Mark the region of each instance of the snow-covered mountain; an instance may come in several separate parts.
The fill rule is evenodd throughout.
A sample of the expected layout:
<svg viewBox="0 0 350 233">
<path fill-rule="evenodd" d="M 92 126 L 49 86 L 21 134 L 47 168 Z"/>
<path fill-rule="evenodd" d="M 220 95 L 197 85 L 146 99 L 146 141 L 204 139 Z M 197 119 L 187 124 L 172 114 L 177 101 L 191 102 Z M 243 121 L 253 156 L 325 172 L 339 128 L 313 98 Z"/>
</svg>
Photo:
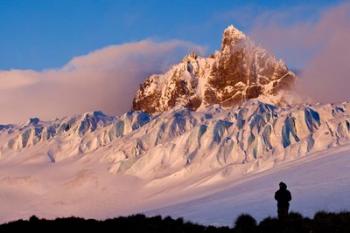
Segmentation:
<svg viewBox="0 0 350 233">
<path fill-rule="evenodd" d="M 48 122 L 43 122 L 36 118 L 29 120 L 26 124 L 18 126 L 3 126 L 0 132 L 1 146 L 1 159 L 10 159 L 18 153 L 30 153 L 35 150 L 40 150 L 40 155 L 46 158 L 48 162 L 57 162 L 69 157 L 82 156 L 95 153 L 110 164 L 109 172 L 127 174 L 149 179 L 172 176 L 185 172 L 194 171 L 207 172 L 222 168 L 246 165 L 249 172 L 272 166 L 277 160 L 288 160 L 314 152 L 323 150 L 346 143 L 349 139 L 350 127 L 350 103 L 346 102 L 338 105 L 298 105 L 287 107 L 282 107 L 257 100 L 250 100 L 238 106 L 228 109 L 215 105 L 199 111 L 195 111 L 182 107 L 176 108 L 158 115 L 152 115 L 142 112 L 129 112 L 120 117 L 110 117 L 100 112 L 95 112 Z"/>
<path fill-rule="evenodd" d="M 273 172 L 275 168 L 306 156 L 314 157 L 321 153 L 348 144 L 350 135 L 350 102 L 335 104 L 309 104 L 291 103 L 288 92 L 296 78 L 283 62 L 276 59 L 265 50 L 254 45 L 247 36 L 231 26 L 225 30 L 220 51 L 205 59 L 192 53 L 163 75 L 152 75 L 140 87 L 133 102 L 133 110 L 120 116 L 109 116 L 99 111 L 48 121 L 33 118 L 22 125 L 0 125 L 0 204 L 4 211 L 0 211 L 0 221 L 29 216 L 35 213 L 45 217 L 76 215 L 100 218 L 155 209 L 200 197 L 222 189 L 228 184 L 244 180 L 253 175 L 266 171 Z"/>
<path fill-rule="evenodd" d="M 264 49 L 257 46 L 245 35 L 240 31 L 231 25 L 224 30 L 222 41 L 221 49 L 207 58 L 201 57 L 193 53 L 185 57 L 179 64 L 175 65 L 168 71 L 164 74 L 151 75 L 139 88 L 133 102 L 133 109 L 153 113 L 168 111 L 175 106 L 185 106 L 193 110 L 215 104 L 218 104 L 225 107 L 230 107 L 241 103 L 248 99 L 260 97 L 276 97 L 280 91 L 289 90 L 293 85 L 296 78 L 293 72 L 289 71 L 286 65 L 280 60 L 278 60 Z"/>
<path fill-rule="evenodd" d="M 241 212 L 254 211 L 249 213 L 262 217 L 265 213 L 269 214 L 274 213 L 272 199 L 268 203 L 270 192 L 266 193 L 267 188 L 271 191 L 280 179 L 285 179 L 293 191 L 297 189 L 298 208 L 294 209 L 310 214 L 320 208 L 335 210 L 348 207 L 344 202 L 335 202 L 330 209 L 322 198 L 334 195 L 343 198 L 338 189 L 346 183 L 348 173 L 340 172 L 347 168 L 346 156 L 334 163 L 335 168 L 331 169 L 331 152 L 327 161 L 321 167 L 317 160 L 319 153 L 330 151 L 349 143 L 350 129 L 350 103 L 319 105 L 299 105 L 283 107 L 255 100 L 250 100 L 241 105 L 228 109 L 215 105 L 200 111 L 194 111 L 181 107 L 154 116 L 141 112 L 129 112 L 120 117 L 109 117 L 99 111 L 48 122 L 32 119 L 23 125 L 11 125 L 1 126 L 0 137 L 1 142 L 0 173 L 0 203 L 2 207 L 0 222 L 26 217 L 36 214 L 45 217 L 69 216 L 74 215 L 97 218 L 103 218 L 146 211 L 150 214 L 158 213 L 182 215 L 189 219 L 208 224 L 230 224 L 231 219 Z M 273 182 L 250 187 L 252 177 L 257 176 L 258 180 L 252 183 L 266 180 L 258 177 L 267 172 L 271 174 L 267 180 Z M 290 172 L 279 174 L 280 167 L 294 161 L 300 161 Z M 215 204 L 219 206 L 221 215 L 214 215 L 210 212 L 202 211 L 207 207 L 212 209 Z M 311 166 L 305 166 L 301 159 L 309 157 L 315 159 Z M 311 172 L 316 169 L 317 174 L 323 174 L 322 182 Z M 309 190 L 310 184 L 315 192 L 303 195 L 303 190 Z M 332 185 L 325 186 L 323 182 L 343 185 L 335 189 Z M 309 208 L 304 210 L 305 203 L 315 203 Z M 255 208 L 250 205 L 252 200 L 246 197 L 253 197 Z M 260 206 L 262 200 L 270 205 L 270 210 L 265 204 Z M 299 173 L 298 167 L 305 169 Z M 316 188 L 314 182 L 320 182 Z M 247 182 L 247 187 L 241 182 Z M 257 208 L 264 208 L 265 212 Z"/>
</svg>

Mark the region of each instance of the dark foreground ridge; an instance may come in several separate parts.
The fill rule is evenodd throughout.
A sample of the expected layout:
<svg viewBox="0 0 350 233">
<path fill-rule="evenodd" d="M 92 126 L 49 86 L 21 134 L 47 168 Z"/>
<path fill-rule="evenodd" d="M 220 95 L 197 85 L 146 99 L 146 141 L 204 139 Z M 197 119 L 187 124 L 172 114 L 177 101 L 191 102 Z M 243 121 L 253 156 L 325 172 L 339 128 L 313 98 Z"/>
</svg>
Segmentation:
<svg viewBox="0 0 350 233">
<path fill-rule="evenodd" d="M 54 220 L 50 220 L 40 219 L 33 215 L 29 220 L 20 220 L 0 225 L 0 232 L 24 232 L 44 231 L 48 232 L 53 231 L 66 230 L 79 230 L 79 232 L 129 232 L 152 233 L 199 233 L 203 232 L 210 233 L 219 232 L 223 233 L 227 232 L 238 233 L 327 233 L 350 233 L 350 212 L 331 213 L 325 212 L 317 212 L 313 219 L 304 217 L 297 213 L 290 213 L 286 219 L 282 220 L 275 218 L 268 217 L 259 223 L 252 217 L 244 214 L 238 217 L 233 224 L 233 228 L 227 227 L 204 226 L 185 221 L 181 218 L 175 219 L 168 217 L 162 218 L 161 216 L 147 217 L 141 214 L 125 217 L 121 217 L 100 221 L 92 219 L 86 219 L 74 217 L 66 218 L 58 218 Z"/>
</svg>

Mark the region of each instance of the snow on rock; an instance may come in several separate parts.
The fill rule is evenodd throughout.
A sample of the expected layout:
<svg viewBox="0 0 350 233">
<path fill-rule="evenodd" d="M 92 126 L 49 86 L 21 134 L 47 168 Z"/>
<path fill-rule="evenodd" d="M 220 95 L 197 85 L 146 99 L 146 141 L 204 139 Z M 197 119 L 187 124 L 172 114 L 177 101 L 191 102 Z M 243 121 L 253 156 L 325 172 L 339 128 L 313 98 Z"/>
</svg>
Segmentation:
<svg viewBox="0 0 350 233">
<path fill-rule="evenodd" d="M 270 54 L 265 50 L 257 46 L 245 35 L 240 31 L 231 25 L 223 33 L 222 43 L 220 51 L 215 52 L 212 56 L 205 58 L 192 53 L 187 56 L 178 64 L 173 66 L 170 70 L 163 74 L 151 75 L 140 87 L 133 101 L 133 109 L 153 113 L 157 113 L 167 111 L 176 106 L 183 106 L 193 110 L 215 104 L 227 107 L 238 105 L 248 99 L 265 97 L 274 99 L 278 102 L 284 102 L 280 97 L 276 98 L 281 91 L 289 90 L 293 85 L 296 77 L 281 60 L 277 60 L 274 56 Z"/>
</svg>

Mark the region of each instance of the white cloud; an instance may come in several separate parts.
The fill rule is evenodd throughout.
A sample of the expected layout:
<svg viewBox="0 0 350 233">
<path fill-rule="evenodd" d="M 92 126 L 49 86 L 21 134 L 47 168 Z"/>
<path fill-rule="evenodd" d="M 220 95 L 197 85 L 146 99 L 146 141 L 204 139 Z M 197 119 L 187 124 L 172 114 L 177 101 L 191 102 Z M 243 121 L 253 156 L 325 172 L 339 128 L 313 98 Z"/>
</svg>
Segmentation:
<svg viewBox="0 0 350 233">
<path fill-rule="evenodd" d="M 204 51 L 203 47 L 198 46 L 188 42 L 176 40 L 164 42 L 156 42 L 149 40 L 145 40 L 137 42 L 111 46 L 100 49 L 83 56 L 75 57 L 62 68 L 41 71 L 23 70 L 0 71 L 0 123 L 14 123 L 20 121 L 24 121 L 30 117 L 35 116 L 45 119 L 49 119 L 89 111 L 100 110 L 117 115 L 127 111 L 131 108 L 132 99 L 140 83 L 150 74 L 164 71 L 170 65 L 174 63 L 191 50 Z"/>
</svg>

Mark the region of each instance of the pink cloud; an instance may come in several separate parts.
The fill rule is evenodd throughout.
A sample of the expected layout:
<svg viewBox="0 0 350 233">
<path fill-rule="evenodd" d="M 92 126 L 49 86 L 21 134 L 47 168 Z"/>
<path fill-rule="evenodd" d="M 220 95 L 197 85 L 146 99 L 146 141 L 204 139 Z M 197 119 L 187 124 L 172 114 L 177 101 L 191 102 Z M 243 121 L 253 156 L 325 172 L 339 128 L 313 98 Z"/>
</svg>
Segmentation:
<svg viewBox="0 0 350 233">
<path fill-rule="evenodd" d="M 254 28 L 251 33 L 253 38 L 272 51 L 283 55 L 287 63 L 297 64 L 303 67 L 300 75 L 300 79 L 297 86 L 298 91 L 305 95 L 310 97 L 319 102 L 337 102 L 346 100 L 350 100 L 350 93 L 347 88 L 350 84 L 350 68 L 349 64 L 350 58 L 350 3 L 344 3 L 335 7 L 327 9 L 320 13 L 320 17 L 316 20 L 305 22 L 300 22 L 289 25 L 282 24 L 284 21 L 283 17 L 289 17 L 292 12 L 270 12 L 258 18 Z"/>
<path fill-rule="evenodd" d="M 164 71 L 170 65 L 176 62 L 186 53 L 192 50 L 203 52 L 203 48 L 188 42 L 175 40 L 166 42 L 155 42 L 148 40 L 137 42 L 111 46 L 100 49 L 83 56 L 75 57 L 62 68 L 39 71 L 27 70 L 20 70 L 0 71 L 0 107 L 1 111 L 0 122 L 5 123 L 14 123 L 20 121 L 24 121 L 30 117 L 37 116 L 44 119 L 49 119 L 89 111 L 100 110 L 117 115 L 130 110 L 132 99 L 140 83 L 151 73 Z"/>
</svg>

